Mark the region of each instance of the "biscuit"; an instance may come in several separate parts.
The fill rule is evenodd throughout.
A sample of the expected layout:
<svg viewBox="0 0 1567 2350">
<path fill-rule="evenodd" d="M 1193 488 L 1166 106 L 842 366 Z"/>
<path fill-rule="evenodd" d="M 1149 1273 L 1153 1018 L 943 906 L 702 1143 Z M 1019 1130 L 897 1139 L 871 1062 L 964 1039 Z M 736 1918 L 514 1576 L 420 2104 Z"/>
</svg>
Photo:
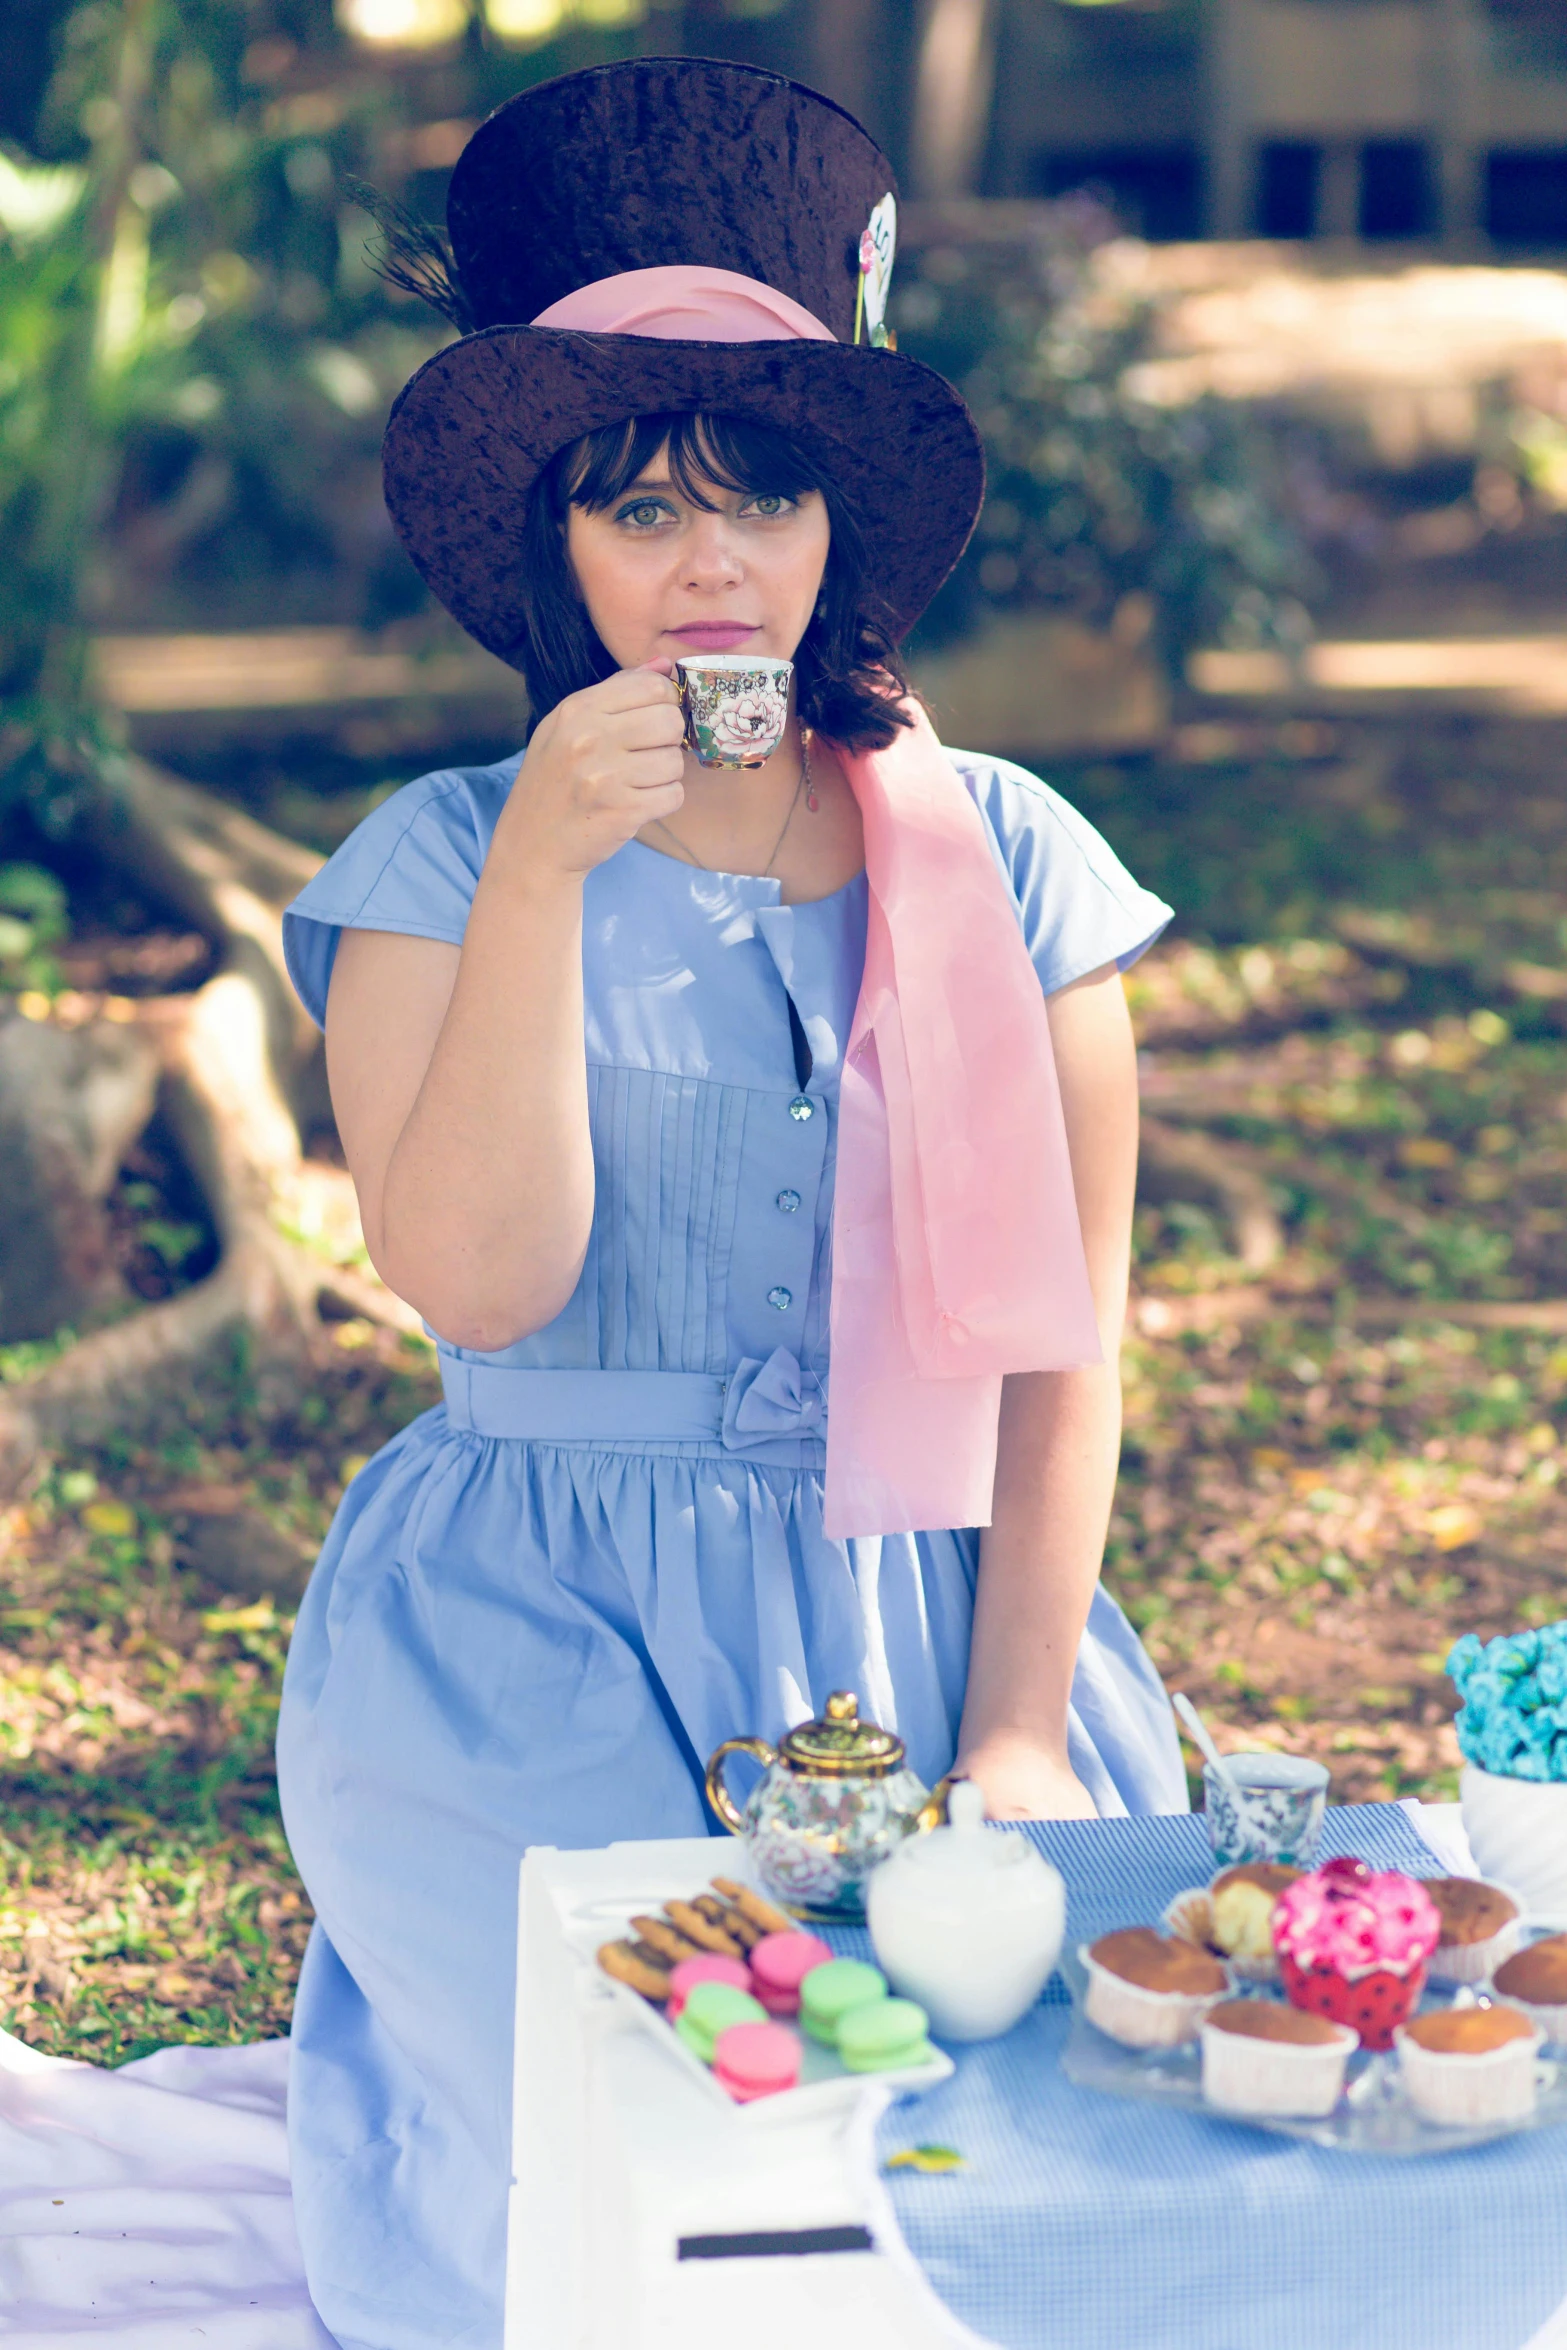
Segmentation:
<svg viewBox="0 0 1567 2350">
<path fill-rule="evenodd" d="M 667 1969 L 648 1963 L 629 1942 L 609 1942 L 597 1951 L 597 1961 L 603 1971 L 617 1981 L 624 1983 L 655 2004 L 663 2004 L 669 1996 L 670 1982 Z"/>
<path fill-rule="evenodd" d="M 764 1933 L 796 1931 L 795 1921 L 780 1911 L 749 1887 L 721 1877 L 715 1877 L 712 1882 L 716 1891 L 748 1920 L 759 1926 Z"/>
<path fill-rule="evenodd" d="M 713 1925 L 728 1933 L 747 1951 L 762 1937 L 762 1929 L 747 1919 L 735 1907 L 725 1904 L 717 1894 L 707 1893 L 694 1897 L 691 1906 Z"/>
<path fill-rule="evenodd" d="M 669 1963 L 697 1955 L 701 1945 L 674 1927 L 666 1917 L 634 1916 L 630 1922 L 635 1933 L 655 1950 L 661 1959 Z"/>
<path fill-rule="evenodd" d="M 670 1899 L 665 1905 L 666 1914 L 676 1929 L 704 1949 L 727 1956 L 739 1958 L 744 1956 L 742 1946 L 727 1930 L 714 1924 L 690 1903 Z"/>
</svg>

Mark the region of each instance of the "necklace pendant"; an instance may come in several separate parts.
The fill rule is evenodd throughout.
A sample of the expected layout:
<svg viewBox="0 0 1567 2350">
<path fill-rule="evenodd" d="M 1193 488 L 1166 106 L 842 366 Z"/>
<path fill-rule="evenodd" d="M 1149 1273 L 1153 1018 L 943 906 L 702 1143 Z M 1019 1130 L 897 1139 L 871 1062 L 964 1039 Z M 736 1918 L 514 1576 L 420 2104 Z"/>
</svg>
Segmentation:
<svg viewBox="0 0 1567 2350">
<path fill-rule="evenodd" d="M 814 813 L 819 812 L 819 800 L 813 785 L 806 793 L 806 806 L 809 812 Z"/>
</svg>

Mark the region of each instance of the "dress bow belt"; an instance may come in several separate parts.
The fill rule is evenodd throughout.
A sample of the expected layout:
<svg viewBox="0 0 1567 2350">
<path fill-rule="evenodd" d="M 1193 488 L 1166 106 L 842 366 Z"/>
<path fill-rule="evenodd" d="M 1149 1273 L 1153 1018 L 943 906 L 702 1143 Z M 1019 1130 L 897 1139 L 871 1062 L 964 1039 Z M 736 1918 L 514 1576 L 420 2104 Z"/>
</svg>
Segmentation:
<svg viewBox="0 0 1567 2350">
<path fill-rule="evenodd" d="M 727 1378 L 697 1373 L 515 1368 L 440 1356 L 440 1369 L 450 1425 L 487 1437 L 557 1443 L 703 1442 L 740 1454 L 759 1451 L 776 1439 L 825 1438 L 826 1404 L 822 1386 L 789 1349 L 777 1348 L 766 1360 L 744 1358 Z"/>
<path fill-rule="evenodd" d="M 825 1434 L 826 1408 L 825 1394 L 815 1375 L 806 1372 L 793 1352 L 780 1346 L 764 1361 L 745 1357 L 730 1375 L 725 1396 L 721 1436 L 727 1449 L 746 1450 L 749 1439 Z"/>
</svg>

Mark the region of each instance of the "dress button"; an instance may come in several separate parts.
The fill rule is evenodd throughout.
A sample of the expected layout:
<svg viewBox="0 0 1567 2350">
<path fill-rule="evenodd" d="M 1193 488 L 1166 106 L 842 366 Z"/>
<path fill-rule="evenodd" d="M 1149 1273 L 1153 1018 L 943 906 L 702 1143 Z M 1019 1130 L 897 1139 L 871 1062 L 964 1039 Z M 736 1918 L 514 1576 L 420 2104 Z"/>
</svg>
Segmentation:
<svg viewBox="0 0 1567 2350">
<path fill-rule="evenodd" d="M 814 1114 L 815 1106 L 811 1100 L 802 1094 L 795 1097 L 789 1104 L 789 1115 L 798 1122 L 808 1121 Z"/>
<path fill-rule="evenodd" d="M 782 1212 L 793 1215 L 801 1206 L 801 1195 L 795 1190 L 787 1188 L 777 1192 L 775 1205 Z"/>
<path fill-rule="evenodd" d="M 787 1312 L 792 1304 L 792 1293 L 787 1287 L 776 1286 L 767 1292 L 767 1302 L 778 1312 Z"/>
</svg>

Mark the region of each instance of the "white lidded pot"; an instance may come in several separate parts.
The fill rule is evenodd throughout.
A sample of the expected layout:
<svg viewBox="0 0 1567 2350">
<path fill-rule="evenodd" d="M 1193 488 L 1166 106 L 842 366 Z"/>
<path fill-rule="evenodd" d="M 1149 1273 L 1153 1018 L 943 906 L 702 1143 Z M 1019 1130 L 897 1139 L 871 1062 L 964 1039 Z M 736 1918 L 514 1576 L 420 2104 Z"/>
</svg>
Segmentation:
<svg viewBox="0 0 1567 2350">
<path fill-rule="evenodd" d="M 962 2042 L 993 2038 L 1008 2031 L 1034 2005 L 1059 1958 L 1065 1926 L 1066 1897 L 1063 1880 L 1023 1835 L 988 1832 L 984 1824 L 984 1794 L 972 1781 L 953 1781 L 948 1798 L 949 1825 L 903 1843 L 868 1879 L 865 1898 L 868 1924 L 878 1960 L 896 1991 L 925 2007 L 937 2037 Z"/>
</svg>

